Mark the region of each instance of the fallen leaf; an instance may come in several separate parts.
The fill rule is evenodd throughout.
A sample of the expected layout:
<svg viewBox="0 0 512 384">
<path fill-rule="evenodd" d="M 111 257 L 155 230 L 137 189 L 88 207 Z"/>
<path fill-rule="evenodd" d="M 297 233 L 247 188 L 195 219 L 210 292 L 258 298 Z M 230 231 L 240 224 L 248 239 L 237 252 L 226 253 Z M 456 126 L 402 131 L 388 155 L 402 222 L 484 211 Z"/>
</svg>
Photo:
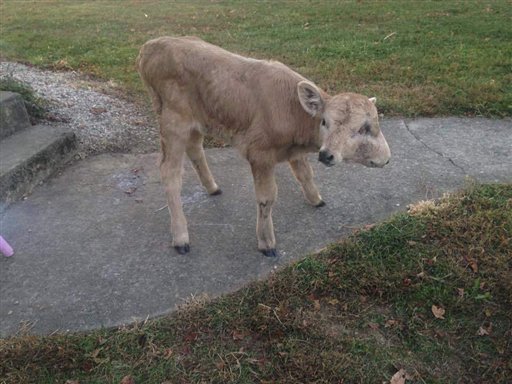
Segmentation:
<svg viewBox="0 0 512 384">
<path fill-rule="evenodd" d="M 55 69 L 64 70 L 68 69 L 67 70 L 71 69 L 70 65 L 69 64 L 66 60 L 61 60 L 54 62 L 54 65 Z"/>
<path fill-rule="evenodd" d="M 221 360 L 216 363 L 215 362 L 216 367 L 218 370 L 222 370 L 224 369 L 226 365 L 224 361 L 222 360 Z"/>
<path fill-rule="evenodd" d="M 434 316 L 439 319 L 444 319 L 445 309 L 441 307 L 435 306 L 437 305 L 432 305 L 431 310 Z"/>
<path fill-rule="evenodd" d="M 67 384 L 80 384 L 80 382 L 76 380 L 68 380 L 64 383 Z"/>
<path fill-rule="evenodd" d="M 492 323 L 490 323 L 486 328 L 484 325 L 480 326 L 478 332 L 476 333 L 480 336 L 485 336 L 490 335 L 490 334 L 492 330 Z"/>
<path fill-rule="evenodd" d="M 487 317 L 493 316 L 492 315 L 492 310 L 490 308 L 486 308 L 484 311 L 484 313 L 486 316 Z"/>
<path fill-rule="evenodd" d="M 468 264 L 474 273 L 477 273 L 478 271 L 478 267 L 477 262 L 473 259 L 468 259 Z"/>
<path fill-rule="evenodd" d="M 399 324 L 399 321 L 394 319 L 391 319 L 387 320 L 385 324 L 385 328 L 390 328 Z"/>
<path fill-rule="evenodd" d="M 313 302 L 314 306 L 314 310 L 317 311 L 319 311 L 321 307 L 320 302 L 319 300 L 314 300 Z"/>
<path fill-rule="evenodd" d="M 257 307 L 259 310 L 260 311 L 265 314 L 269 314 L 272 310 L 272 308 L 271 307 L 261 303 L 259 303 Z"/>
<path fill-rule="evenodd" d="M 197 340 L 198 338 L 198 334 L 195 332 L 193 332 L 191 331 L 184 336 L 183 340 L 186 342 L 192 342 Z"/>
<path fill-rule="evenodd" d="M 368 325 L 371 329 L 375 330 L 379 329 L 379 324 L 372 322 L 371 321 Z"/>
<path fill-rule="evenodd" d="M 464 297 L 465 292 L 464 289 L 465 288 L 457 288 L 458 293 L 459 297 L 462 297 L 460 298 Z"/>
<path fill-rule="evenodd" d="M 431 259 L 427 259 L 426 262 L 426 264 L 430 266 L 434 265 L 436 263 L 437 259 L 436 257 L 435 257 Z"/>
<path fill-rule="evenodd" d="M 405 384 L 406 379 L 407 375 L 406 371 L 403 369 L 401 369 L 397 372 L 391 377 L 390 384 Z"/>
<path fill-rule="evenodd" d="M 232 336 L 233 340 L 243 340 L 247 335 L 246 333 L 239 331 L 235 330 L 232 332 Z"/>
<path fill-rule="evenodd" d="M 129 375 L 128 375 L 124 377 L 123 378 L 120 383 L 121 384 L 135 384 L 135 380 Z"/>
<path fill-rule="evenodd" d="M 181 355 L 186 356 L 190 355 L 191 351 L 191 349 L 189 345 L 186 345 L 182 347 L 181 352 L 180 350 Z"/>
<path fill-rule="evenodd" d="M 93 368 L 94 367 L 92 362 L 90 361 L 85 361 L 82 365 L 82 369 L 83 371 L 88 372 L 92 370 Z"/>
<path fill-rule="evenodd" d="M 332 298 L 327 301 L 328 303 L 328 304 L 332 305 L 336 305 L 339 304 L 339 300 L 335 298 Z"/>
<path fill-rule="evenodd" d="M 163 352 L 163 356 L 166 360 L 171 358 L 172 357 L 174 353 L 172 349 L 170 348 L 166 348 Z"/>
</svg>

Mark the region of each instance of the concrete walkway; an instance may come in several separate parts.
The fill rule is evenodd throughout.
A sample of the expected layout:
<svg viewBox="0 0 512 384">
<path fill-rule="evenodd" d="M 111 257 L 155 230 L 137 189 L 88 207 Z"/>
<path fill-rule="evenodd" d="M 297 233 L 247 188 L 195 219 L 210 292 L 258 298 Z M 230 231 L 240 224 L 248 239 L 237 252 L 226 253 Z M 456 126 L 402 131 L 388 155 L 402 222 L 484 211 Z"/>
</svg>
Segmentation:
<svg viewBox="0 0 512 384">
<path fill-rule="evenodd" d="M 211 296 L 233 291 L 251 281 L 267 276 L 276 268 L 316 250 L 351 233 L 354 227 L 383 220 L 413 202 L 439 196 L 444 192 L 464 186 L 467 176 L 485 182 L 512 182 L 512 120 L 439 118 L 408 121 L 387 119 L 381 124 L 394 156 L 385 169 L 371 169 L 349 164 L 326 168 L 312 157 L 317 182 L 327 206 L 319 209 L 307 205 L 287 166 L 283 164 L 278 170 L 279 198 L 273 214 L 280 259 L 265 258 L 256 249 L 254 192 L 248 165 L 232 149 L 214 149 L 206 151 L 212 171 L 224 193 L 211 198 L 204 192 L 188 163 L 184 180 L 183 199 L 191 236 L 191 254 L 179 256 L 170 246 L 169 219 L 163 189 L 159 183 L 157 155 L 137 155 L 106 154 L 76 163 L 37 189 L 28 198 L 9 207 L 1 216 L 0 233 L 14 246 L 16 253 L 12 258 L 0 257 L 0 332 L 2 336 L 14 334 L 22 327 L 34 333 L 64 332 L 114 326 L 167 313 L 191 296 L 206 293 Z"/>
</svg>

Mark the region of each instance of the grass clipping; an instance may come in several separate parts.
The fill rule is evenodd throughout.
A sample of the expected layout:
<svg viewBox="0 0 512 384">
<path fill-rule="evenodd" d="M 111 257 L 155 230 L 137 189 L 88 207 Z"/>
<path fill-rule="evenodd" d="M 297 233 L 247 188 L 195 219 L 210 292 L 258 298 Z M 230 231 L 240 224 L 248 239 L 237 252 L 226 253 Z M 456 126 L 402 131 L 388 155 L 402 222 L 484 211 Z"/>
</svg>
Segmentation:
<svg viewBox="0 0 512 384">
<path fill-rule="evenodd" d="M 417 383 L 432 382 L 505 383 L 512 375 L 512 273 L 511 254 L 512 222 L 512 185 L 483 185 L 470 187 L 464 191 L 433 202 L 424 202 L 382 224 L 370 228 L 278 272 L 266 281 L 255 283 L 233 294 L 210 301 L 200 300 L 170 316 L 115 330 L 103 330 L 85 334 L 57 335 L 47 337 L 22 336 L 0 340 L 0 376 L 5 383 L 45 382 L 114 383 L 197 383 L 202 382 L 225 383 Z"/>
</svg>

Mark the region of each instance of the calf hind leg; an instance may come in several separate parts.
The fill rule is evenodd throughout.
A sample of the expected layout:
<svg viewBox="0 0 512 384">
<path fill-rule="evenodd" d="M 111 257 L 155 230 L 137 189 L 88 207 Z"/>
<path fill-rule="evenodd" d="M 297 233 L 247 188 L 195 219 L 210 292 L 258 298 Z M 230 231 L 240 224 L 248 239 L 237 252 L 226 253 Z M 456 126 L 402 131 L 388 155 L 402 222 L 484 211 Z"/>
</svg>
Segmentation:
<svg viewBox="0 0 512 384">
<path fill-rule="evenodd" d="M 323 201 L 313 180 L 313 171 L 310 164 L 305 156 L 301 156 L 300 158 L 289 161 L 290 166 L 294 175 L 301 185 L 302 190 L 306 199 L 313 205 L 316 207 L 321 207 L 325 205 L 325 202 Z"/>
<path fill-rule="evenodd" d="M 199 132 L 194 130 L 191 133 L 186 150 L 188 156 L 202 184 L 210 195 L 218 195 L 222 193 L 221 189 L 216 184 L 208 166 L 204 152 L 203 145 L 203 135 Z"/>
<path fill-rule="evenodd" d="M 183 163 L 186 145 L 188 138 L 188 131 L 185 129 L 179 134 L 177 130 L 172 132 L 166 128 L 172 127 L 177 129 L 180 124 L 179 120 L 169 115 L 167 120 L 163 115 L 161 126 L 161 135 L 162 157 L 160 167 L 161 180 L 165 188 L 170 216 L 170 223 L 173 245 L 176 250 L 179 254 L 186 254 L 190 249 L 187 222 L 183 210 L 181 198 Z M 164 125 L 164 121 L 170 123 Z"/>
</svg>

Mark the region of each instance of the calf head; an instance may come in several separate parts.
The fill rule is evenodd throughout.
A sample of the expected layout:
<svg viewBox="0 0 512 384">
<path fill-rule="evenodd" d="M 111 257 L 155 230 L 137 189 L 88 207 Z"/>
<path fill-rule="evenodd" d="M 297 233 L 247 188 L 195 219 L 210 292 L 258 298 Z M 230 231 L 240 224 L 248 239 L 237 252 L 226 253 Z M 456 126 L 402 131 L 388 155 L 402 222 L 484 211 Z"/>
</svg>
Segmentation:
<svg viewBox="0 0 512 384">
<path fill-rule="evenodd" d="M 391 155 L 389 147 L 380 129 L 377 110 L 375 106 L 376 99 L 353 93 L 342 93 L 332 97 L 319 90 L 314 84 L 308 81 L 301 81 L 298 85 L 298 93 L 300 102 L 305 111 L 314 117 L 322 117 L 320 126 L 322 142 L 319 154 L 319 160 L 327 166 L 331 166 L 342 160 L 360 163 L 369 167 L 382 167 L 388 163 Z"/>
</svg>

